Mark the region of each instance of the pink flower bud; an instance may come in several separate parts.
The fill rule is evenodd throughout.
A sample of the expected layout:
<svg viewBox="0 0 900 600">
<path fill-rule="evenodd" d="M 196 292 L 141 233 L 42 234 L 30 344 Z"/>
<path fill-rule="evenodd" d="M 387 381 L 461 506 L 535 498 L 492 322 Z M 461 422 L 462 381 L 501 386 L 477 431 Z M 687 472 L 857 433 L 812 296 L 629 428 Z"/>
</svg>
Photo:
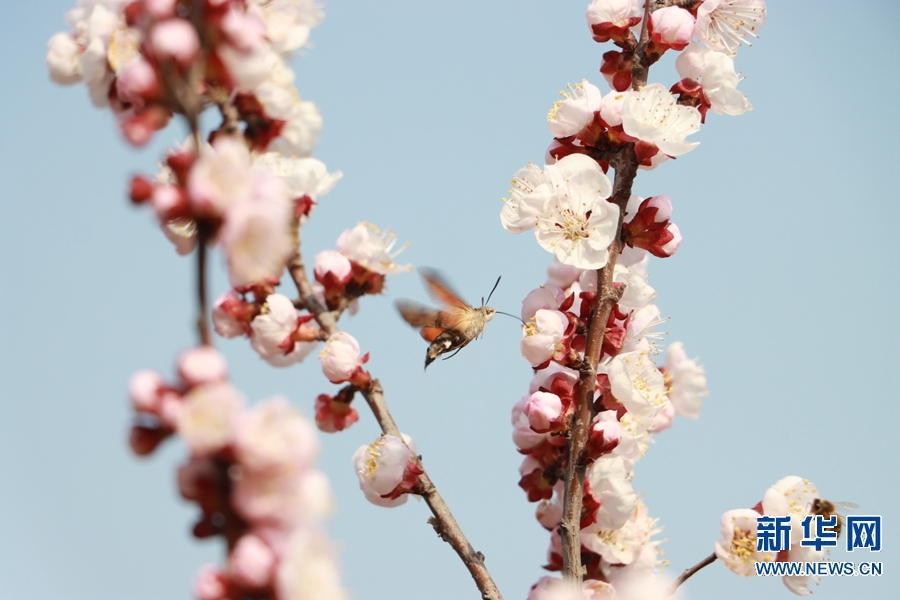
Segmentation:
<svg viewBox="0 0 900 600">
<path fill-rule="evenodd" d="M 552 430 L 560 430 L 564 425 L 562 417 L 562 403 L 559 397 L 555 394 L 544 392 L 534 392 L 530 397 L 524 408 L 524 413 L 528 420 L 530 426 L 536 433 L 546 433 Z"/>
<path fill-rule="evenodd" d="M 322 394 L 317 397 L 315 404 L 315 419 L 317 427 L 323 432 L 334 433 L 345 429 L 355 423 L 359 420 L 359 413 L 347 402 L 341 401 L 326 394 Z"/>
<path fill-rule="evenodd" d="M 150 198 L 152 207 L 161 221 L 170 221 L 185 216 L 188 209 L 188 200 L 184 190 L 180 186 L 169 184 L 163 184 L 155 187 Z"/>
<path fill-rule="evenodd" d="M 142 0 L 143 7 L 154 19 L 159 20 L 174 16 L 175 12 L 175 7 L 177 0 Z"/>
<path fill-rule="evenodd" d="M 640 22 L 643 12 L 643 3 L 638 0 L 593 0 L 586 12 L 586 17 L 595 42 L 602 43 L 612 40 L 621 41 L 625 39 L 630 28 Z"/>
<path fill-rule="evenodd" d="M 220 295 L 214 304 L 212 312 L 212 319 L 215 331 L 221 336 L 227 338 L 234 338 L 250 332 L 250 321 L 254 309 L 250 304 L 242 300 L 238 294 L 230 290 Z"/>
<path fill-rule="evenodd" d="M 200 569 L 195 577 L 193 584 L 193 594 L 197 600 L 227 600 L 229 592 L 226 576 L 217 565 L 207 564 Z"/>
<path fill-rule="evenodd" d="M 560 344 L 563 340 L 569 324 L 568 317 L 560 311 L 540 309 L 535 314 L 523 328 L 523 336 L 520 346 L 521 354 L 533 367 L 537 367 L 552 358 L 557 351 Z"/>
<path fill-rule="evenodd" d="M 653 12 L 650 18 L 650 27 L 652 39 L 659 44 L 665 45 L 675 50 L 682 50 L 689 44 L 692 38 L 694 29 L 694 18 L 687 10 L 674 6 L 668 6 Z"/>
<path fill-rule="evenodd" d="M 134 409 L 138 412 L 153 414 L 158 414 L 160 403 L 160 391 L 164 384 L 162 377 L 158 372 L 151 370 L 141 370 L 134 374 L 131 378 L 128 385 L 128 392 Z"/>
<path fill-rule="evenodd" d="M 172 58 L 180 67 L 188 67 L 196 58 L 200 48 L 200 42 L 195 27 L 185 19 L 173 18 L 161 22 L 154 26 L 150 33 L 150 43 L 157 56 L 163 59 Z"/>
<path fill-rule="evenodd" d="M 244 398 L 227 382 L 200 385 L 195 387 L 184 397 L 184 405 L 178 420 L 178 431 L 194 455 L 201 456 L 212 454 L 220 450 L 230 441 L 235 421 L 244 404 Z"/>
<path fill-rule="evenodd" d="M 318 452 L 319 446 L 315 430 L 310 422 L 294 409 L 284 397 L 277 396 L 257 403 L 248 411 L 244 412 L 236 419 L 233 437 L 234 452 L 239 462 L 252 471 L 274 471 L 291 466 L 295 468 L 305 468 L 312 464 Z"/>
<path fill-rule="evenodd" d="M 139 106 L 158 95 L 159 91 L 159 81 L 155 68 L 144 58 L 140 56 L 119 71 L 116 78 L 116 90 L 120 99 Z"/>
<path fill-rule="evenodd" d="M 177 361 L 179 375 L 187 385 L 191 387 L 202 384 L 225 380 L 228 375 L 227 365 L 223 356 L 214 348 L 207 346 L 191 348 L 181 353 Z"/>
<path fill-rule="evenodd" d="M 614 448 L 618 446 L 621 436 L 621 427 L 616 417 L 616 411 L 603 411 L 597 415 L 592 423 L 587 444 L 589 454 L 592 458 L 596 458 L 603 454 L 611 452 Z"/>
<path fill-rule="evenodd" d="M 362 368 L 363 364 L 368 361 L 368 353 L 360 358 L 360 348 L 356 339 L 344 332 L 338 332 L 329 338 L 319 356 L 321 361 L 323 372 L 332 383 L 343 383 L 348 381 L 362 387 L 368 383 L 369 376 Z"/>
<path fill-rule="evenodd" d="M 352 269 L 350 261 L 341 253 L 333 250 L 326 250 L 316 255 L 314 259 L 315 264 L 314 269 L 315 278 L 326 288 L 326 297 L 331 290 L 342 289 L 350 279 L 352 274 Z"/>
<path fill-rule="evenodd" d="M 249 534 L 241 537 L 238 541 L 229 558 L 229 572 L 234 582 L 241 586 L 253 589 L 258 589 L 266 587 L 271 583 L 274 567 L 277 561 L 275 554 L 271 548 L 261 539 L 255 535 Z"/>
</svg>

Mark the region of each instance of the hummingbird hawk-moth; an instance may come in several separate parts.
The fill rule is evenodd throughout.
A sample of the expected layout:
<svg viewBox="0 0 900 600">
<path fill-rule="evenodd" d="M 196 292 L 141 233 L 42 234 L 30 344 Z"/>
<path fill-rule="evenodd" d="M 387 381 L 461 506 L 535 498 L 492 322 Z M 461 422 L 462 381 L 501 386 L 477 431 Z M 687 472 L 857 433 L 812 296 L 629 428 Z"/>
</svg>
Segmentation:
<svg viewBox="0 0 900 600">
<path fill-rule="evenodd" d="M 426 353 L 425 369 L 438 357 L 452 351 L 459 351 L 484 331 L 486 324 L 495 316 L 495 309 L 485 305 L 484 299 L 480 308 L 474 308 L 459 297 L 435 270 L 422 268 L 420 272 L 426 289 L 431 297 L 443 307 L 436 309 L 408 300 L 397 300 L 396 306 L 403 319 L 412 326 L 420 329 L 421 336 L 430 343 Z M 499 283 L 500 277 L 488 297 L 488 301 Z"/>
</svg>

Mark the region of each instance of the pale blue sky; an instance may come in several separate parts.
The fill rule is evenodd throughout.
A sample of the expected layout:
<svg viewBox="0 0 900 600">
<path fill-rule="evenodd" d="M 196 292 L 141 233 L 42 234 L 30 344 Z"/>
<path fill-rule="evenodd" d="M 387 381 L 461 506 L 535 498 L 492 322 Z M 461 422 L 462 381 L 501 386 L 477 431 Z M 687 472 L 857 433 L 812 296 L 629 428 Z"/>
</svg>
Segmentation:
<svg viewBox="0 0 900 600">
<path fill-rule="evenodd" d="M 760 43 L 737 56 L 753 111 L 739 118 L 710 115 L 693 152 L 638 178 L 636 194 L 669 194 L 685 241 L 675 258 L 651 263 L 651 280 L 670 331 L 707 369 L 711 394 L 698 422 L 682 421 L 661 436 L 636 468 L 635 486 L 665 529 L 665 550 L 674 575 L 708 554 L 718 536 L 718 517 L 728 509 L 753 506 L 773 482 L 791 473 L 811 479 L 827 499 L 857 502 L 860 513 L 885 515 L 884 578 L 828 579 L 814 589 L 818 599 L 889 598 L 898 585 L 896 404 L 897 192 L 898 5 L 892 1 L 826 2 L 772 2 Z M 84 87 L 58 88 L 49 82 L 43 62 L 47 38 L 66 27 L 62 16 L 75 0 L 46 0 L 40 3 L 6 3 L 1 40 L 0 185 L 5 209 L 0 240 L 4 292 L 0 370 L 0 600 L 187 599 L 196 568 L 223 555 L 221 545 L 188 537 L 195 510 L 177 497 L 173 471 L 185 452 L 176 442 L 148 460 L 133 459 L 124 443 L 130 415 L 124 391 L 130 373 L 149 366 L 170 374 L 175 354 L 193 342 L 191 262 L 177 257 L 145 211 L 132 209 L 123 196 L 131 172 L 151 172 L 162 148 L 184 137 L 180 123 L 169 128 L 147 149 L 136 153 L 121 142 L 110 116 L 91 107 Z M 611 48 L 593 43 L 582 16 L 587 2 L 483 1 L 332 2 L 305 58 L 295 61 L 299 93 L 319 106 L 326 122 L 317 156 L 346 176 L 323 201 L 303 235 L 308 255 L 333 246 L 339 233 L 362 219 L 393 228 L 410 246 L 402 259 L 442 269 L 470 302 L 476 302 L 503 275 L 492 305 L 514 314 L 527 291 L 542 283 L 549 257 L 528 234 L 515 237 L 500 229 L 498 214 L 511 175 L 528 161 L 540 162 L 551 137 L 543 120 L 559 89 L 585 78 L 601 86 L 600 55 Z M 371 369 L 382 381 L 398 424 L 416 439 L 430 473 L 509 600 L 522 599 L 541 572 L 548 539 L 516 484 L 519 458 L 510 440 L 509 410 L 529 385 L 530 369 L 518 354 L 519 330 L 509 318 L 492 321 L 483 340 L 422 373 L 425 345 L 391 308 L 396 297 L 426 298 L 415 274 L 393 276 L 383 297 L 365 299 L 360 314 L 342 324 L 372 353 Z M 324 437 L 320 466 L 332 478 L 339 507 L 329 532 L 341 547 L 345 582 L 357 600 L 477 598 L 477 592 L 459 561 L 426 524 L 427 508 L 415 500 L 393 511 L 373 507 L 359 493 L 349 457 L 378 434 L 371 415 L 345 433 Z M 283 392 L 309 415 L 315 395 L 334 389 L 320 374 L 317 362 L 277 371 L 260 360 L 244 341 L 216 341 L 229 359 L 235 384 L 255 400 Z M 793 597 L 777 579 L 743 580 L 714 563 L 685 586 L 693 600 Z M 671 61 L 651 71 L 650 82 L 675 83 Z M 226 281 L 217 255 L 212 291 L 224 290 Z"/>
</svg>

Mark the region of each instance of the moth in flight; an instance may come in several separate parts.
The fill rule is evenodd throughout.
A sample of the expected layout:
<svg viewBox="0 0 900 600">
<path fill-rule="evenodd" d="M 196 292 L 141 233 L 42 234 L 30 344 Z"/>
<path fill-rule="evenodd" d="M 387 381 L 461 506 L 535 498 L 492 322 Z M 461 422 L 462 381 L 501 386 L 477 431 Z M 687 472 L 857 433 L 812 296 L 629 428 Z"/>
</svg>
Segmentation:
<svg viewBox="0 0 900 600">
<path fill-rule="evenodd" d="M 498 311 L 486 305 L 484 299 L 480 308 L 474 308 L 459 297 L 435 270 L 423 268 L 419 270 L 428 294 L 443 308 L 437 309 L 408 300 L 397 300 L 396 306 L 403 319 L 412 326 L 420 329 L 421 336 L 430 343 L 426 353 L 425 369 L 438 357 L 452 351 L 459 351 L 484 331 L 486 325 Z M 488 301 L 499 283 L 499 277 L 488 297 Z"/>
</svg>

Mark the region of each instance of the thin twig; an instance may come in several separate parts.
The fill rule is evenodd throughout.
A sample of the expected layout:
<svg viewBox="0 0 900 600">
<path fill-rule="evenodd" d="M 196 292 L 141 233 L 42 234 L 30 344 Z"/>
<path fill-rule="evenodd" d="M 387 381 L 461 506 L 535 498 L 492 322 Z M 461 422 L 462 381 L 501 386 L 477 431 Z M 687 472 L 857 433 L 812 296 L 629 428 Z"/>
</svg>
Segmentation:
<svg viewBox="0 0 900 600">
<path fill-rule="evenodd" d="M 418 477 L 418 487 L 433 515 L 432 524 L 442 539 L 447 541 L 460 558 L 470 573 L 484 600 L 502 600 L 502 596 L 484 564 L 484 556 L 473 548 L 425 469 L 420 457 L 416 456 L 411 460 L 422 472 Z M 340 311 L 330 311 L 318 301 L 314 294 L 306 272 L 300 244 L 299 222 L 295 221 L 291 231 L 296 250 L 288 264 L 288 269 L 300 295 L 300 299 L 305 308 L 313 314 L 320 327 L 331 336 L 338 331 L 336 316 L 340 316 Z M 383 433 L 402 440 L 402 434 L 388 408 L 380 382 L 373 378 L 367 387 L 360 389 Z"/>
<path fill-rule="evenodd" d="M 674 594 L 680 585 L 684 583 L 689 578 L 703 568 L 713 563 L 718 558 L 714 551 L 713 553 L 706 557 L 695 565 L 685 570 L 673 583 L 670 587 L 670 595 Z"/>
<path fill-rule="evenodd" d="M 209 236 L 208 225 L 203 222 L 199 221 L 196 223 L 197 229 L 197 290 L 197 326 L 201 344 L 205 346 L 211 346 L 208 317 L 208 309 L 206 271 L 207 244 Z"/>
<path fill-rule="evenodd" d="M 419 457 L 413 457 L 412 462 L 423 471 L 418 480 L 422 495 L 435 518 L 430 521 L 442 539 L 447 541 L 463 562 L 473 578 L 484 600 L 502 600 L 502 596 L 484 564 L 484 556 L 473 548 L 445 502 L 425 470 Z M 384 433 L 402 439 L 402 435 L 388 409 L 383 393 L 383 389 L 378 379 L 373 379 L 369 387 L 361 391 Z"/>
</svg>

